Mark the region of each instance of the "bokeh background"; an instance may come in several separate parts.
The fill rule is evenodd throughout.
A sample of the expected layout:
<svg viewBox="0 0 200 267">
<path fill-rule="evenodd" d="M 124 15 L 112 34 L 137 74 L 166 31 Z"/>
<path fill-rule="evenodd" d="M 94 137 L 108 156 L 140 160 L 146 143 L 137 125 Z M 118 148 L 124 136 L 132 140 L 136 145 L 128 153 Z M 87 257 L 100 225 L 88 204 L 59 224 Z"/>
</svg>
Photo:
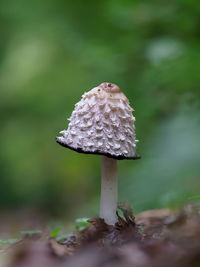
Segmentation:
<svg viewBox="0 0 200 267">
<path fill-rule="evenodd" d="M 32 1 L 20 0 L 1 0 L 0 5 L 0 175 L 0 212 L 1 220 L 6 215 L 18 217 L 29 212 L 34 214 L 33 219 L 44 215 L 50 218 L 61 218 L 66 223 L 78 217 L 86 216 L 90 217 L 98 215 L 100 187 L 100 156 L 79 154 L 61 147 L 54 140 L 59 131 L 67 127 L 67 119 L 83 93 L 105 81 L 117 83 L 129 99 L 135 110 L 136 122 L 136 133 L 139 140 L 138 152 L 143 158 L 137 161 L 119 161 L 119 201 L 129 200 L 136 213 L 148 209 L 167 207 L 176 208 L 185 203 L 192 197 L 200 194 L 200 70 L 200 6 L 198 1 L 190 0 L 159 1 L 155 0 L 106 0 L 102 1 L 36 0 Z"/>
</svg>

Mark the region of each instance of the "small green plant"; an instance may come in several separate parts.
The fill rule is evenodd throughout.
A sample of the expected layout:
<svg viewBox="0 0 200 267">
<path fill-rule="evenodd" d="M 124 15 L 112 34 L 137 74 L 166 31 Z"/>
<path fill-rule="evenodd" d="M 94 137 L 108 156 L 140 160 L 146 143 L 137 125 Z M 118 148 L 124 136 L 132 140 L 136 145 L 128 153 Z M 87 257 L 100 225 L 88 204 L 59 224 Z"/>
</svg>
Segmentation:
<svg viewBox="0 0 200 267">
<path fill-rule="evenodd" d="M 74 228 L 78 231 L 82 231 L 90 225 L 90 222 L 88 222 L 89 218 L 77 218 L 75 221 L 75 223 Z"/>
<path fill-rule="evenodd" d="M 53 238 L 57 238 L 59 233 L 60 233 L 61 229 L 62 228 L 56 228 L 52 230 L 50 234 L 51 237 Z"/>
<path fill-rule="evenodd" d="M 37 234 L 41 234 L 42 232 L 42 230 L 23 230 L 25 231 L 20 231 L 20 234 L 24 236 L 26 235 L 27 236 L 31 236 Z"/>
<path fill-rule="evenodd" d="M 50 234 L 50 236 L 56 240 L 57 242 L 61 242 L 61 243 L 65 240 L 71 236 L 73 235 L 71 233 L 67 234 L 58 234 L 60 233 L 62 229 L 60 228 L 56 228 L 52 230 Z"/>
<path fill-rule="evenodd" d="M 11 239 L 4 239 L 6 240 L 0 239 L 0 246 L 7 245 L 15 244 L 16 243 L 20 241 L 21 240 L 17 238 L 13 239 L 15 238 Z"/>
</svg>

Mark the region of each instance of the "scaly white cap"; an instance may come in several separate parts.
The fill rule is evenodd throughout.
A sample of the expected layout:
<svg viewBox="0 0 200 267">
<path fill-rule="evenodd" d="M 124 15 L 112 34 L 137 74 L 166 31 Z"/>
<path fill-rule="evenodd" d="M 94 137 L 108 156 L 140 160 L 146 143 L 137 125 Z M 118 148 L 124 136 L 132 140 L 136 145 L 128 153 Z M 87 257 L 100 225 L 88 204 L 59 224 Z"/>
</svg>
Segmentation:
<svg viewBox="0 0 200 267">
<path fill-rule="evenodd" d="M 140 158 L 136 153 L 136 148 L 135 125 L 134 127 L 135 118 L 132 114 L 133 110 L 130 106 L 128 100 L 117 85 L 105 82 L 98 86 L 83 94 L 82 99 L 76 104 L 69 121 L 68 129 L 60 132 L 62 136 L 56 138 L 56 141 L 63 146 L 82 153 L 91 154 L 96 154 L 105 155 L 112 158 L 121 159 L 136 159 Z"/>
</svg>

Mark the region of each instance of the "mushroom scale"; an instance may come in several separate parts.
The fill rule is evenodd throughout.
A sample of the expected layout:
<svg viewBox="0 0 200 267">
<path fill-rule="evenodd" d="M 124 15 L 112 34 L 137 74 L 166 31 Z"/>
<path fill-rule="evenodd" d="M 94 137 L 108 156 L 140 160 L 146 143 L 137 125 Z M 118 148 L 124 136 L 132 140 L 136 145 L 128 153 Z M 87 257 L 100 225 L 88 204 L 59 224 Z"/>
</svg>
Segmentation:
<svg viewBox="0 0 200 267">
<path fill-rule="evenodd" d="M 82 99 L 76 104 L 69 121 L 68 129 L 60 132 L 62 136 L 56 138 L 56 141 L 63 146 L 82 153 L 106 155 L 106 156 L 119 159 L 136 159 L 140 158 L 136 153 L 136 145 L 135 128 L 134 123 L 135 119 L 132 114 L 133 109 L 130 107 L 129 102 L 125 95 L 121 91 L 119 87 L 110 83 L 102 83 L 102 84 L 83 94 Z"/>
</svg>

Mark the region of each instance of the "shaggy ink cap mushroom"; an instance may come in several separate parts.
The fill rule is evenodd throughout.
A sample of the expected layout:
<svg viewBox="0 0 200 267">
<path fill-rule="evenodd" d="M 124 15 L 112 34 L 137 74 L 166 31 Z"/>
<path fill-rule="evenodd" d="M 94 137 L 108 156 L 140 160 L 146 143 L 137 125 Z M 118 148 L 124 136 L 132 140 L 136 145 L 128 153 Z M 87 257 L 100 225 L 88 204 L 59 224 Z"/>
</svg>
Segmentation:
<svg viewBox="0 0 200 267">
<path fill-rule="evenodd" d="M 63 146 L 81 153 L 105 155 L 106 156 L 117 159 L 138 159 L 139 157 L 136 153 L 136 148 L 135 125 L 134 127 L 135 118 L 132 114 L 133 110 L 130 106 L 128 100 L 117 85 L 105 82 L 85 93 L 84 93 L 81 100 L 76 104 L 69 121 L 68 129 L 60 132 L 62 136 L 56 138 L 56 141 Z"/>
<path fill-rule="evenodd" d="M 138 159 L 136 152 L 135 126 L 134 125 L 135 119 L 132 114 L 133 109 L 130 106 L 128 100 L 117 85 L 110 83 L 103 83 L 83 95 L 81 100 L 76 104 L 69 121 L 68 129 L 60 132 L 62 136 L 56 139 L 59 144 L 78 152 L 90 154 L 98 154 L 102 155 L 102 167 L 101 188 L 100 211 L 100 217 L 104 219 L 107 224 L 113 225 L 117 222 L 116 213 L 118 197 L 117 164 L 117 159 Z"/>
</svg>

